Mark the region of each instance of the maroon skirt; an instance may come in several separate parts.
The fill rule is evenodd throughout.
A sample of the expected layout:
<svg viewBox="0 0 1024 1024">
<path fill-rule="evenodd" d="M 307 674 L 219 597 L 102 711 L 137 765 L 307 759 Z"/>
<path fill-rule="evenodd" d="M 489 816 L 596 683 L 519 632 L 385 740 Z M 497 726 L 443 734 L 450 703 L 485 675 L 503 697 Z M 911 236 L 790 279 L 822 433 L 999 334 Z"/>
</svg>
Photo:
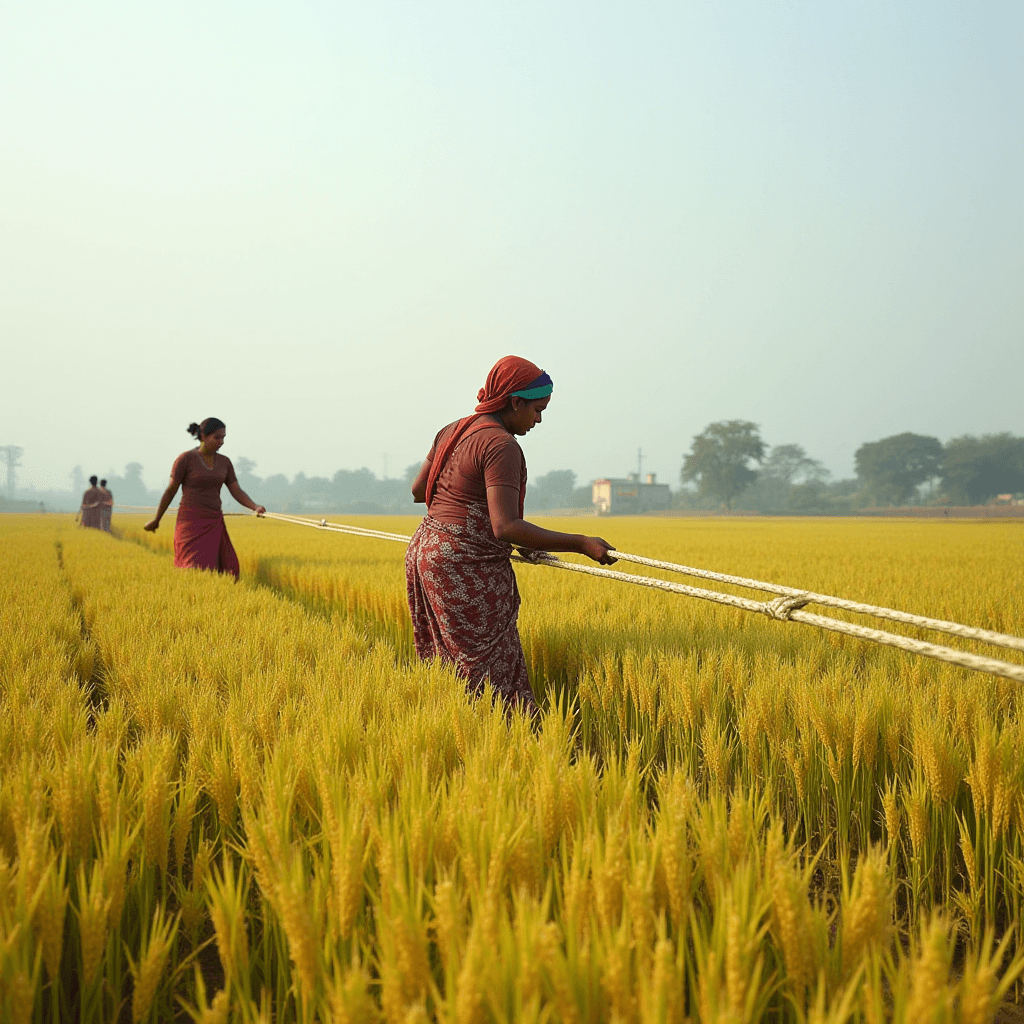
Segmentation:
<svg viewBox="0 0 1024 1024">
<path fill-rule="evenodd" d="M 407 590 L 417 655 L 424 660 L 436 658 L 453 666 L 466 681 L 470 692 L 479 693 L 487 681 L 510 708 L 517 706 L 530 713 L 536 710 L 517 624 L 520 599 L 510 560 L 511 545 L 495 540 L 485 505 L 470 505 L 465 524 L 446 524 L 426 515 L 413 537 L 406 556 Z"/>
<path fill-rule="evenodd" d="M 205 569 L 239 576 L 239 564 L 237 556 L 227 532 L 223 513 L 197 509 L 179 508 L 176 519 L 174 538 L 174 563 L 176 567 Z"/>
</svg>

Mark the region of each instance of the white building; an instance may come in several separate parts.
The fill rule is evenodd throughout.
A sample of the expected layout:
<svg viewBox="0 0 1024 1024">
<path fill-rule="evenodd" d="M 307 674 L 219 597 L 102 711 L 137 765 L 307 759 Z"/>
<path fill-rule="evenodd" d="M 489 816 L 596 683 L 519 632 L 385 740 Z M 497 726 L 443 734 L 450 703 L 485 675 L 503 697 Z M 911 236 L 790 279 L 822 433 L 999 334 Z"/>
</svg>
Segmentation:
<svg viewBox="0 0 1024 1024">
<path fill-rule="evenodd" d="M 628 478 L 611 478 L 595 480 L 592 486 L 592 501 L 597 513 L 603 515 L 627 515 L 653 511 L 668 510 L 672 504 L 669 485 L 656 483 L 656 474 L 648 473 L 644 481 L 640 480 L 638 474 L 630 474 Z"/>
</svg>

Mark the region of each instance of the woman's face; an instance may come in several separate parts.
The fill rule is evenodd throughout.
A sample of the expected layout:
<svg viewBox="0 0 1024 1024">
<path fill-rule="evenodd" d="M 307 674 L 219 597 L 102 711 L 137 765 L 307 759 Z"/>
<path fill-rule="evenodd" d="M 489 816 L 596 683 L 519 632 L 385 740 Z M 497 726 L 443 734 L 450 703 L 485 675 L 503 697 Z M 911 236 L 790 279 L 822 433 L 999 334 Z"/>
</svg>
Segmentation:
<svg viewBox="0 0 1024 1024">
<path fill-rule="evenodd" d="M 202 446 L 209 452 L 215 452 L 221 448 L 224 443 L 226 435 L 226 428 L 221 428 L 213 432 L 202 436 L 201 441 Z"/>
<path fill-rule="evenodd" d="M 528 400 L 513 397 L 512 401 L 513 407 L 511 414 L 506 417 L 506 421 L 511 433 L 522 436 L 529 432 L 533 427 L 542 422 L 542 414 L 550 402 L 550 396 L 538 399 Z"/>
</svg>

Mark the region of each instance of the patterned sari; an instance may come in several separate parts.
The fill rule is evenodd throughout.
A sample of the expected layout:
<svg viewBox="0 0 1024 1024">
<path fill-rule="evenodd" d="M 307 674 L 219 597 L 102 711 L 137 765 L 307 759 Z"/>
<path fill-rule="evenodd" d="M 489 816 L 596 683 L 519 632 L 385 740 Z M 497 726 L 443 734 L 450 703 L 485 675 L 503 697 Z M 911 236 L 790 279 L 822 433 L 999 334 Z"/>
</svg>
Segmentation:
<svg viewBox="0 0 1024 1024">
<path fill-rule="evenodd" d="M 494 539 L 486 504 L 468 505 L 465 524 L 442 523 L 427 515 L 418 528 L 406 553 L 407 587 L 416 651 L 421 659 L 439 658 L 443 663 L 453 665 L 471 693 L 479 694 L 487 680 L 509 710 L 517 707 L 530 714 L 538 710 L 529 681 L 517 624 L 520 597 L 509 557 L 513 546 Z"/>
</svg>

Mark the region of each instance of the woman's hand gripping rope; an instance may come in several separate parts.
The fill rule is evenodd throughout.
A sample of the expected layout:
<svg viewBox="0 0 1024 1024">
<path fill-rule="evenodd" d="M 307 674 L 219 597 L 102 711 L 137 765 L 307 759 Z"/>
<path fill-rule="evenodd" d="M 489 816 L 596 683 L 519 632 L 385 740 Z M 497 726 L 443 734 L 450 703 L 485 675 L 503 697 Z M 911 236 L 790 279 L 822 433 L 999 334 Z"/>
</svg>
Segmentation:
<svg viewBox="0 0 1024 1024">
<path fill-rule="evenodd" d="M 604 565 L 612 565 L 618 560 L 610 553 L 616 550 L 601 538 L 583 536 L 580 543 L 579 552 L 594 561 Z M 545 562 L 558 562 L 557 558 L 549 552 L 536 550 L 520 546 L 515 548 L 520 560 L 534 564 L 541 564 Z"/>
</svg>

